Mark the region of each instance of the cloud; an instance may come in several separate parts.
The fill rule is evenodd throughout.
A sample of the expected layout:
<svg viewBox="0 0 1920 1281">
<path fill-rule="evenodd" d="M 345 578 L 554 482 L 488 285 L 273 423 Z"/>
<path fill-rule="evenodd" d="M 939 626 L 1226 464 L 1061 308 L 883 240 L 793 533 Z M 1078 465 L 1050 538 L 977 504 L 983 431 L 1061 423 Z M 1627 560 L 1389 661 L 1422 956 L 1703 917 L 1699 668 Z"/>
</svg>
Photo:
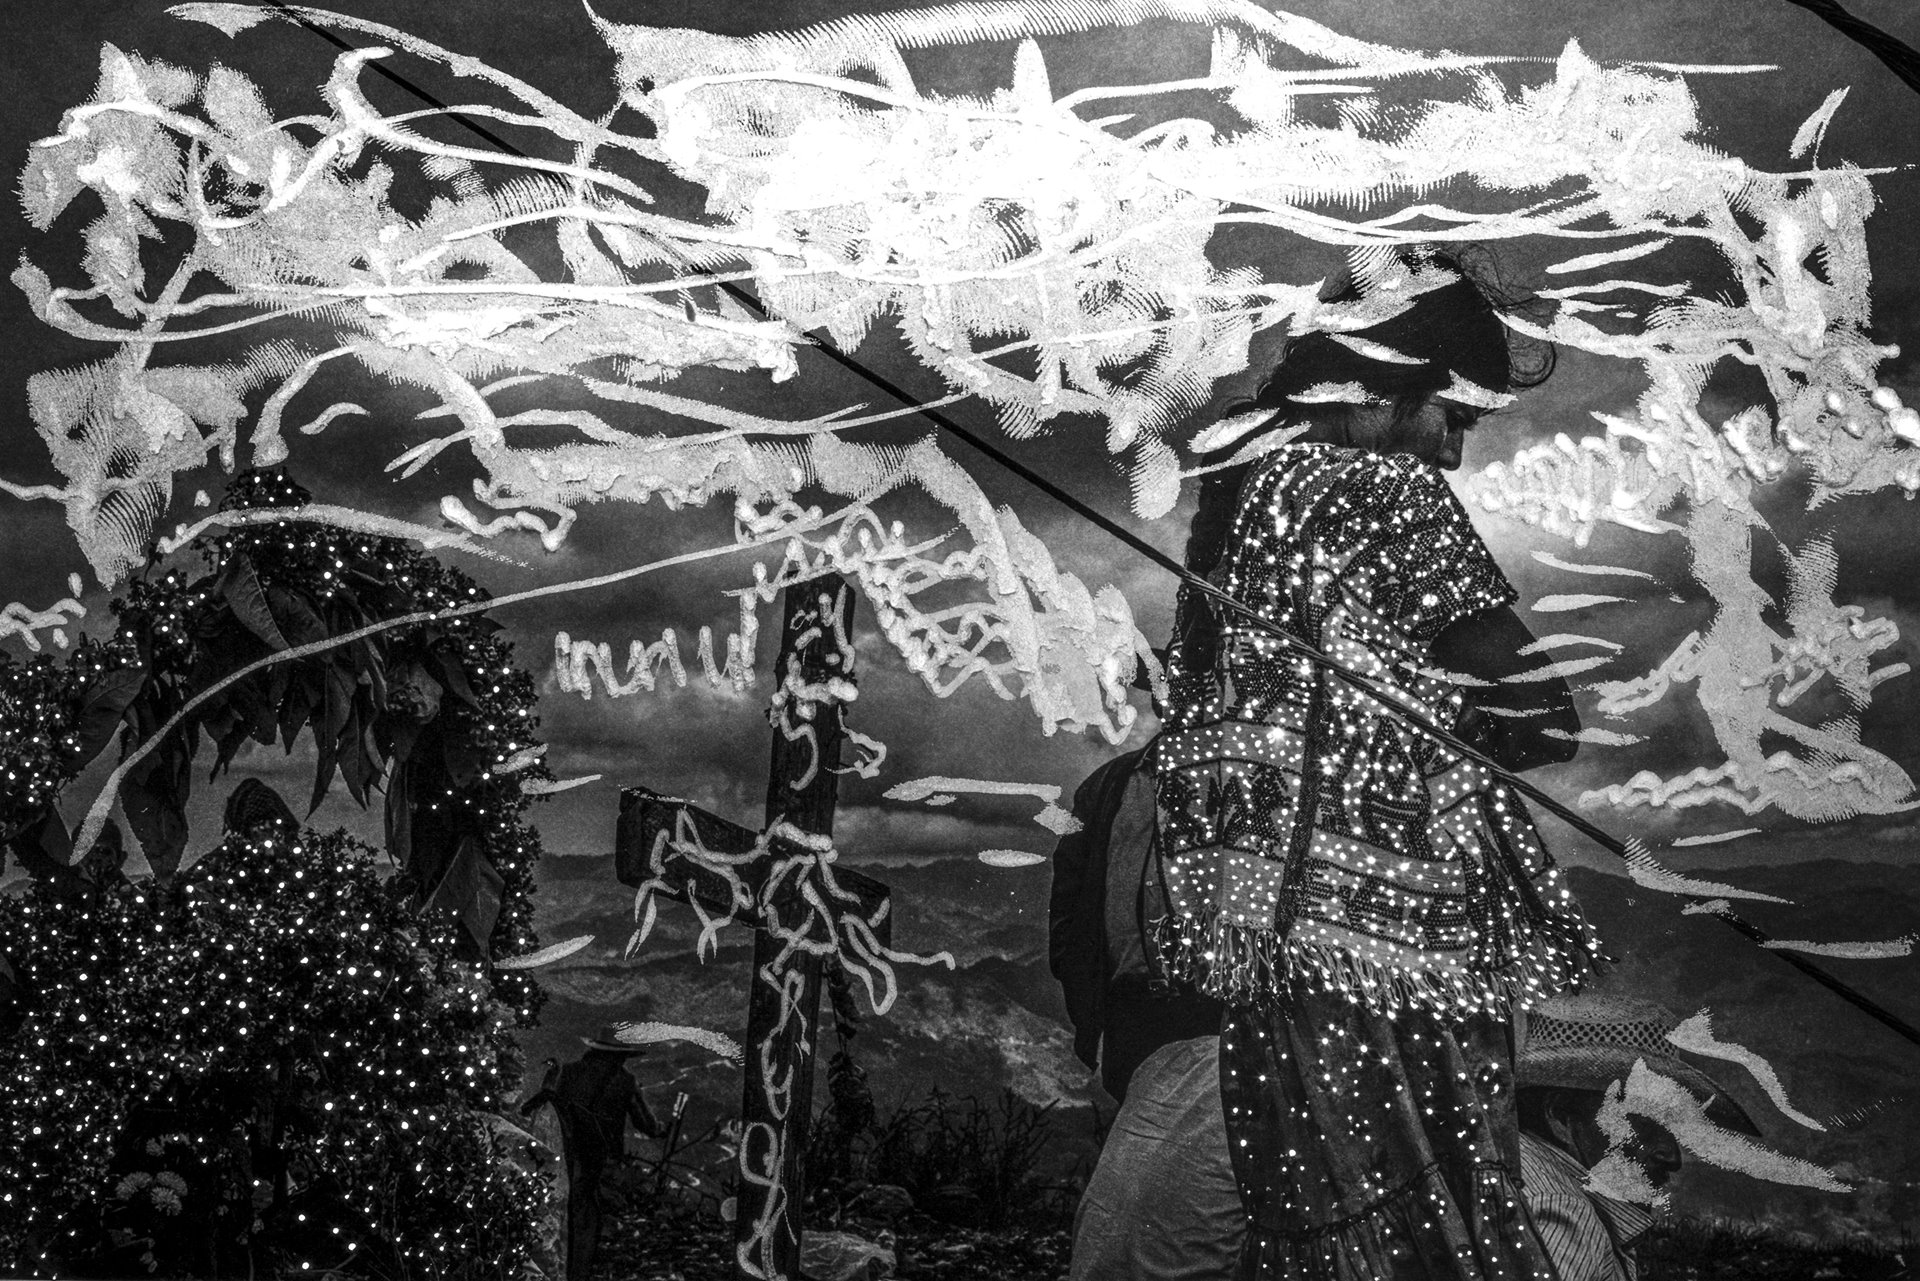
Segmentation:
<svg viewBox="0 0 1920 1281">
<path fill-rule="evenodd" d="M 844 808 L 835 818 L 835 844 L 850 862 L 916 862 L 943 859 L 972 859 L 984 849 L 1011 848 L 1050 856 L 1057 838 L 1021 817 L 991 814 L 986 803 L 964 797 L 954 809 L 970 805 L 978 812 L 957 814 L 947 810 L 931 813 L 919 807 L 860 805 Z"/>
</svg>

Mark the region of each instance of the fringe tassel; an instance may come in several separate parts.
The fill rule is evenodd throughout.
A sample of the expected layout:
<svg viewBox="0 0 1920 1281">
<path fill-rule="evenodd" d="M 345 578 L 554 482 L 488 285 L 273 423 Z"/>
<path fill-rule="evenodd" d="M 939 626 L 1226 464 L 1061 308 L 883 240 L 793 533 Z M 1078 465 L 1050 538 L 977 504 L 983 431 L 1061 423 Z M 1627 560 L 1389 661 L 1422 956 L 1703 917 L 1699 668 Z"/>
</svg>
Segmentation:
<svg viewBox="0 0 1920 1281">
<path fill-rule="evenodd" d="M 1537 921 L 1525 950 L 1497 968 L 1446 968 L 1402 964 L 1361 955 L 1350 946 L 1332 938 L 1281 937 L 1271 931 L 1235 925 L 1211 910 L 1195 917 L 1166 916 L 1149 923 L 1149 939 L 1169 977 L 1229 1003 L 1258 1006 L 1281 1002 L 1302 986 L 1343 995 L 1389 1018 L 1404 1009 L 1422 1008 L 1442 1017 L 1457 1018 L 1481 1011 L 1504 1014 L 1517 1002 L 1527 1006 L 1570 986 L 1589 970 L 1596 946 L 1582 919 Z"/>
</svg>

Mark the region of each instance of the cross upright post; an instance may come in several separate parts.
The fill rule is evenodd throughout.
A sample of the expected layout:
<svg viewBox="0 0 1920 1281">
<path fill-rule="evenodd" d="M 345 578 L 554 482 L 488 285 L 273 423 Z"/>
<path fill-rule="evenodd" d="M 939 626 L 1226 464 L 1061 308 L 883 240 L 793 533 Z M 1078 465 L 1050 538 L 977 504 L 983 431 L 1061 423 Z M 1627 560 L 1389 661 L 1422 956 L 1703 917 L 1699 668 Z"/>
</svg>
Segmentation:
<svg viewBox="0 0 1920 1281">
<path fill-rule="evenodd" d="M 773 915 L 756 930 L 748 1012 L 749 1044 L 745 1072 L 736 1232 L 737 1262 L 744 1276 L 787 1279 L 799 1277 L 800 1223 L 805 1197 L 804 1156 L 809 1135 L 815 1062 L 815 1039 L 823 959 L 818 952 L 792 950 L 771 926 L 797 929 L 810 914 L 797 893 L 775 894 L 762 908 Z M 781 646 L 774 666 L 776 685 L 768 715 L 774 728 L 765 814 L 768 831 L 783 823 L 807 836 L 831 838 L 836 803 L 843 730 L 843 699 L 832 694 L 837 681 L 844 689 L 853 679 L 850 635 L 854 594 L 841 576 L 834 575 L 785 588 Z M 767 1163 L 777 1167 L 770 1186 L 749 1176 L 751 1142 L 765 1134 Z M 745 1247 L 758 1219 L 767 1223 L 758 1259 L 749 1261 Z"/>
<path fill-rule="evenodd" d="M 836 800 L 843 703 L 854 694 L 850 636 L 853 593 L 841 577 L 830 575 L 786 588 L 775 690 L 768 716 L 774 727 L 764 834 L 643 787 L 623 787 L 616 847 L 618 879 L 642 888 L 642 899 L 674 898 L 696 905 L 708 925 L 701 949 L 722 921 L 741 921 L 754 929 L 735 1224 L 736 1276 L 754 1281 L 797 1281 L 819 999 L 823 967 L 852 934 L 858 951 L 885 952 L 891 942 L 888 888 L 856 871 L 831 866 L 830 840 Z"/>
</svg>

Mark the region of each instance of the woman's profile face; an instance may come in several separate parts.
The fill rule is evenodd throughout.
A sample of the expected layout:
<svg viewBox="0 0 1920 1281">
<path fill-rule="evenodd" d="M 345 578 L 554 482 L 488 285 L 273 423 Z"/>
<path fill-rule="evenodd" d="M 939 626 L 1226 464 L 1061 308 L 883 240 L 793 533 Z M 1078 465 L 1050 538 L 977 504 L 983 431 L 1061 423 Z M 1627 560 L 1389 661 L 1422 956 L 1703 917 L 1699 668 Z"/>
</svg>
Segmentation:
<svg viewBox="0 0 1920 1281">
<path fill-rule="evenodd" d="M 1356 438 L 1376 440 L 1379 452 L 1410 454 L 1443 470 L 1456 470 L 1461 463 L 1464 435 L 1479 415 L 1474 408 L 1429 396 L 1414 409 L 1401 414 L 1391 404 L 1356 408 Z"/>
</svg>

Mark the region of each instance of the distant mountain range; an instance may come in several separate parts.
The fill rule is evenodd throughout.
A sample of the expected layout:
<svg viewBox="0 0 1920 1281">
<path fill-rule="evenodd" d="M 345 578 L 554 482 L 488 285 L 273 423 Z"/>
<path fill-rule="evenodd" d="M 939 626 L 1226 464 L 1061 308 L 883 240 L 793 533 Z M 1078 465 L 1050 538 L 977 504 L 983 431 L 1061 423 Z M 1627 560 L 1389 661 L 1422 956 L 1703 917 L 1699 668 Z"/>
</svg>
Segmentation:
<svg viewBox="0 0 1920 1281">
<path fill-rule="evenodd" d="M 1704 1062 L 1779 1148 L 1832 1167 L 1857 1188 L 1849 1195 L 1803 1192 L 1690 1166 L 1677 1186 L 1678 1207 L 1813 1231 L 1867 1232 L 1883 1237 L 1920 1222 L 1920 1047 L 1911 1045 L 1711 918 L 1680 915 L 1678 900 L 1644 891 L 1624 878 L 1573 867 L 1573 885 L 1620 968 L 1619 983 L 1683 1016 L 1711 1007 L 1715 1036 L 1751 1049 L 1773 1064 L 1795 1109 L 1829 1123 L 1826 1134 L 1802 1128 L 1775 1109 L 1744 1067 Z M 992 1102 L 1007 1087 L 1034 1104 L 1056 1104 L 1065 1157 L 1091 1148 L 1092 1104 L 1113 1108 L 1073 1056 L 1059 991 L 1046 968 L 1047 866 L 1006 870 L 958 861 L 862 869 L 891 886 L 896 906 L 895 947 L 918 953 L 950 952 L 956 968 L 900 966 L 901 994 L 889 1015 L 868 1019 L 854 1046 L 883 1112 L 934 1087 Z M 617 883 L 609 857 L 549 857 L 540 868 L 537 924 L 547 942 L 591 933 L 592 946 L 539 973 L 550 995 L 542 1026 L 525 1035 L 532 1079 L 544 1057 L 571 1058 L 582 1036 L 617 1018 L 696 1024 L 742 1037 L 751 941 L 743 928 L 727 929 L 719 954 L 703 964 L 693 955 L 697 924 L 690 908 L 664 903 L 654 933 L 634 961 L 621 956 L 633 928 L 631 890 Z M 1893 938 L 1920 928 L 1920 867 L 1814 860 L 1799 865 L 1716 870 L 1712 879 L 1793 900 L 1793 905 L 1741 904 L 1742 912 L 1778 938 L 1854 941 Z M 654 1052 L 639 1073 L 657 1104 L 669 1105 L 675 1089 L 690 1093 L 689 1124 L 738 1113 L 739 1074 L 685 1046 Z M 1920 963 L 1912 957 L 1873 961 L 1822 959 L 1818 963 L 1911 1022 L 1920 1022 Z M 830 1025 L 821 1042 L 823 1056 L 834 1049 Z"/>
</svg>

